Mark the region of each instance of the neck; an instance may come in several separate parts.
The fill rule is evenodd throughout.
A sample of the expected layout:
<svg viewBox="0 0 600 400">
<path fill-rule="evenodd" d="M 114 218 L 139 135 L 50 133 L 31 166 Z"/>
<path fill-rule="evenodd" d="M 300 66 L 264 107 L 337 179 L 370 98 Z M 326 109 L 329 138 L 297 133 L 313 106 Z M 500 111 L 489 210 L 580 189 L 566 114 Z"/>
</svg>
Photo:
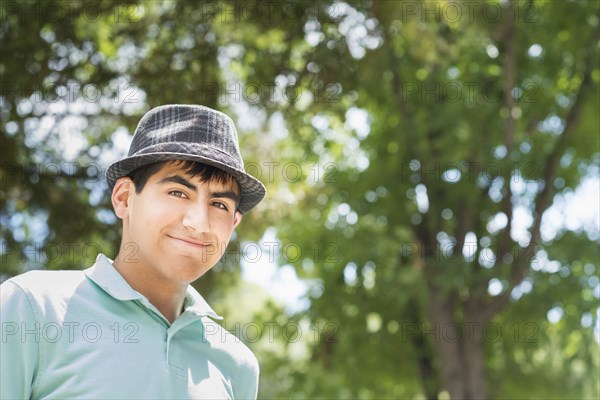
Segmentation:
<svg viewBox="0 0 600 400">
<path fill-rule="evenodd" d="M 187 291 L 188 284 L 171 281 L 167 277 L 159 276 L 153 272 L 152 268 L 147 268 L 141 261 L 133 262 L 129 261 L 125 262 L 121 261 L 121 257 L 117 256 L 113 264 L 115 268 L 123 277 L 131 287 L 148 299 L 150 303 L 154 305 L 168 321 L 171 325 L 181 314 Z"/>
</svg>

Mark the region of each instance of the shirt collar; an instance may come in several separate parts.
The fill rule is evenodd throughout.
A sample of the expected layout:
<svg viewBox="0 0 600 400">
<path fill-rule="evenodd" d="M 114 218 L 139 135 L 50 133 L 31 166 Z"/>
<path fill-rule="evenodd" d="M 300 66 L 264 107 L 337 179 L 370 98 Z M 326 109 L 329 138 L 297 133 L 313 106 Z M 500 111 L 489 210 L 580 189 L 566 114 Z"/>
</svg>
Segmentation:
<svg viewBox="0 0 600 400">
<path fill-rule="evenodd" d="M 140 300 L 145 298 L 142 294 L 133 289 L 114 267 L 111 260 L 103 254 L 98 254 L 95 264 L 91 267 L 85 270 L 86 276 L 100 287 L 111 296 L 118 300 L 124 301 L 131 300 Z"/>
<path fill-rule="evenodd" d="M 198 292 L 197 290 L 190 285 L 188 285 L 186 297 L 184 304 L 184 312 L 190 312 L 195 314 L 199 316 L 208 316 L 214 319 L 222 320 L 224 318 L 217 314 L 209 305 L 205 300 Z"/>
<path fill-rule="evenodd" d="M 113 266 L 113 261 L 101 253 L 97 256 L 95 264 L 91 267 L 85 270 L 86 276 L 111 296 L 116 299 L 121 301 L 134 300 L 146 300 L 145 296 L 133 289 L 121 275 Z M 200 294 L 190 285 L 188 285 L 186 297 L 184 304 L 184 312 L 189 312 L 198 316 L 208 316 L 215 319 L 223 319 L 223 317 L 219 316 L 208 304 Z"/>
</svg>

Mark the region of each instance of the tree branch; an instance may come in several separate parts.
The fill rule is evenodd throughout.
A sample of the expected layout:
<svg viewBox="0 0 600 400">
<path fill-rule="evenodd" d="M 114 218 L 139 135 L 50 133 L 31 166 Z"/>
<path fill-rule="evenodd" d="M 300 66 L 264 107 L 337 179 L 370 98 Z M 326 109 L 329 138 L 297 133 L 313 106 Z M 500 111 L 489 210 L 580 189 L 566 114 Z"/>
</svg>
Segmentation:
<svg viewBox="0 0 600 400">
<path fill-rule="evenodd" d="M 514 139 L 516 128 L 516 121 L 513 115 L 512 111 L 515 106 L 515 101 L 512 93 L 513 89 L 516 85 L 516 30 L 514 18 L 511 17 L 513 7 L 513 3 L 511 0 L 505 21 L 505 28 L 502 36 L 504 43 L 505 52 L 503 61 L 504 65 L 505 77 L 506 75 L 503 91 L 504 105 L 508 111 L 508 115 L 504 132 L 504 143 L 507 150 L 507 155 L 509 160 L 514 148 Z M 504 174 L 505 186 L 506 192 L 502 200 L 502 209 L 507 217 L 507 224 L 500 236 L 498 260 L 502 260 L 509 253 L 512 242 L 510 235 L 512 227 L 513 214 L 512 197 L 512 190 L 510 181 L 512 172 L 509 168 L 505 168 Z"/>
<path fill-rule="evenodd" d="M 387 30 L 383 28 L 382 33 L 386 55 L 389 61 L 389 69 L 392 73 L 392 88 L 395 100 L 399 111 L 402 116 L 408 119 L 411 115 L 411 112 L 408 107 L 406 102 L 402 100 L 402 84 L 403 80 L 400 74 L 400 64 L 395 54 L 393 47 L 393 42 Z M 386 19 L 385 15 L 386 11 L 382 9 L 386 2 L 373 2 L 373 14 L 383 27 L 389 26 L 389 23 L 383 23 Z"/>
<path fill-rule="evenodd" d="M 565 128 L 563 132 L 558 138 L 552 150 L 547 157 L 543 166 L 543 188 L 536 198 L 534 209 L 534 221 L 530 230 L 531 238 L 530 243 L 522 250 L 518 254 L 512 265 L 508 289 L 504 294 L 497 297 L 484 309 L 485 318 L 490 318 L 508 303 L 511 290 L 525 278 L 530 262 L 537 250 L 537 246 L 541 236 L 541 223 L 543 214 L 550 206 L 554 192 L 552 183 L 556 177 L 559 162 L 574 134 L 580 115 L 586 93 L 591 81 L 593 51 L 588 51 L 583 74 L 583 78 L 576 94 L 576 100 L 566 116 Z"/>
</svg>

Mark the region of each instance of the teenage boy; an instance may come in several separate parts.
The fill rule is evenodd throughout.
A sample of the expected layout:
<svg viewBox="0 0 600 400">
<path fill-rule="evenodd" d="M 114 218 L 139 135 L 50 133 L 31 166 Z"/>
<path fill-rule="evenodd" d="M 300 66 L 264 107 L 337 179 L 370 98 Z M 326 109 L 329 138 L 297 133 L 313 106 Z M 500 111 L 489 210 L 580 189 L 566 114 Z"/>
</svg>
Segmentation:
<svg viewBox="0 0 600 400">
<path fill-rule="evenodd" d="M 83 271 L 30 271 L 0 284 L 2 337 L 0 356 L 0 399 L 43 398 L 112 399 L 220 399 L 225 398 L 256 399 L 258 384 L 258 363 L 252 352 L 238 339 L 220 327 L 213 319 L 221 319 L 190 284 L 204 274 L 218 262 L 243 214 L 260 202 L 265 194 L 265 186 L 245 172 L 239 149 L 235 126 L 228 116 L 206 107 L 191 105 L 167 105 L 150 110 L 141 120 L 137 128 L 127 157 L 111 165 L 107 171 L 107 180 L 115 213 L 122 221 L 122 241 L 114 263 L 101 253 L 92 267 Z"/>
</svg>

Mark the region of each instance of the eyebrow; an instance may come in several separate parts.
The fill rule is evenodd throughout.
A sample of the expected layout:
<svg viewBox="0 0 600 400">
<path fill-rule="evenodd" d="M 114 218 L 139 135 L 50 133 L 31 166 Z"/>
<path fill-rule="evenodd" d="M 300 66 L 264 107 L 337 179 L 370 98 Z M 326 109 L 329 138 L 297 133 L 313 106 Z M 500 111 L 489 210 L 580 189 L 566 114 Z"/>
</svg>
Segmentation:
<svg viewBox="0 0 600 400">
<path fill-rule="evenodd" d="M 180 184 L 195 192 L 197 192 L 197 186 L 195 185 L 187 179 L 186 179 L 179 175 L 172 175 L 174 176 L 169 176 L 162 179 L 157 183 L 160 184 L 164 184 L 162 183 L 172 182 Z"/>
<path fill-rule="evenodd" d="M 211 192 L 211 196 L 213 197 L 222 198 L 228 198 L 232 200 L 238 205 L 240 200 L 240 196 L 235 193 L 235 192 L 229 190 L 225 191 Z"/>
<path fill-rule="evenodd" d="M 195 185 L 189 180 L 179 175 L 174 175 L 163 178 L 157 184 L 163 184 L 169 182 L 180 184 L 195 192 L 199 191 L 196 185 Z M 211 197 L 224 198 L 228 198 L 236 202 L 238 205 L 241 197 L 233 191 L 229 190 L 225 190 L 223 191 L 214 191 L 210 193 Z"/>
</svg>

